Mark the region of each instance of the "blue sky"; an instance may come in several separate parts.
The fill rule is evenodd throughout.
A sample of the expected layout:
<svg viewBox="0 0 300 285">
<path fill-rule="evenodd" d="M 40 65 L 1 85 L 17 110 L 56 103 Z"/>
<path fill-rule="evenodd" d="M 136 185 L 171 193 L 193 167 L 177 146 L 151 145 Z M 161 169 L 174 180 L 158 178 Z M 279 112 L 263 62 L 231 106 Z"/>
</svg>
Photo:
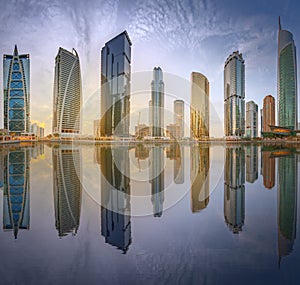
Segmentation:
<svg viewBox="0 0 300 285">
<path fill-rule="evenodd" d="M 132 72 L 151 71 L 154 66 L 161 66 L 164 72 L 189 80 L 191 71 L 201 72 L 206 75 L 210 82 L 210 95 L 213 106 L 219 116 L 220 128 L 211 125 L 211 135 L 222 136 L 223 106 L 223 69 L 224 63 L 229 54 L 236 50 L 243 53 L 246 66 L 246 101 L 253 100 L 261 107 L 263 97 L 271 93 L 277 99 L 276 81 L 278 16 L 281 15 L 282 27 L 291 31 L 294 36 L 296 47 L 300 47 L 300 4 L 297 0 L 289 1 L 238 1 L 234 0 L 216 1 L 169 1 L 165 0 L 139 1 L 117 1 L 91 0 L 83 1 L 61 0 L 29 1 L 21 0 L 7 1 L 1 0 L 0 25 L 0 54 L 11 53 L 16 42 L 20 53 L 31 53 L 31 119 L 45 124 L 47 134 L 51 129 L 54 59 L 60 46 L 70 50 L 74 47 L 80 55 L 83 84 L 83 96 L 86 101 L 91 96 L 99 96 L 100 58 L 100 51 L 105 42 L 126 29 L 133 43 L 132 50 Z M 132 113 L 142 106 L 146 108 L 148 103 L 145 99 L 132 98 Z M 188 102 L 191 95 L 187 92 L 180 96 Z"/>
</svg>

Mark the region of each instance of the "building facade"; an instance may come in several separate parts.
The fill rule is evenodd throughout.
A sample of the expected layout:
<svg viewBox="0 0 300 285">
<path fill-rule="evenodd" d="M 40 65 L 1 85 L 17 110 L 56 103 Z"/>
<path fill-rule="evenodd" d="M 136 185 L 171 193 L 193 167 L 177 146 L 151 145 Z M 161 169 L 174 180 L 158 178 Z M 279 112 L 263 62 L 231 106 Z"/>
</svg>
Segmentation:
<svg viewBox="0 0 300 285">
<path fill-rule="evenodd" d="M 278 63 L 277 78 L 278 116 L 278 125 L 284 127 L 288 127 L 293 129 L 297 129 L 297 114 L 298 110 L 297 95 L 297 72 L 296 53 L 296 49 L 292 33 L 286 30 L 282 30 L 280 21 L 280 17 L 279 20 L 278 45 Z"/>
<path fill-rule="evenodd" d="M 271 95 L 267 95 L 263 100 L 262 127 L 262 132 L 271 132 L 270 125 L 274 126 L 275 124 L 275 98 Z"/>
<path fill-rule="evenodd" d="M 130 93 L 131 71 L 131 46 L 132 44 L 126 30 L 106 43 L 101 52 L 101 117 L 100 128 L 101 136 L 129 136 L 130 114 Z"/>
<path fill-rule="evenodd" d="M 175 100 L 174 103 L 174 124 L 178 125 L 180 128 L 180 133 L 178 139 L 185 137 L 184 136 L 184 101 L 182 100 Z"/>
<path fill-rule="evenodd" d="M 161 68 L 156 66 L 153 70 L 153 79 L 151 83 L 151 105 L 150 109 L 152 113 L 150 116 L 152 120 L 151 127 L 152 125 L 152 136 L 157 137 L 163 137 L 164 135 L 164 90 L 163 73 Z"/>
<path fill-rule="evenodd" d="M 254 138 L 258 137 L 258 106 L 255 102 L 251 101 L 250 101 L 246 103 L 246 136 L 250 138 Z"/>
<path fill-rule="evenodd" d="M 203 74 L 195 72 L 191 72 L 191 95 L 190 118 L 190 137 L 193 139 L 205 139 L 209 138 L 209 109 L 210 111 L 209 102 L 209 82 L 207 78 Z"/>
<path fill-rule="evenodd" d="M 81 119 L 82 97 L 82 92 L 81 75 L 79 57 L 75 49 L 72 49 L 72 52 L 66 50 L 60 47 L 57 55 L 55 59 L 55 72 L 54 79 L 53 102 L 53 113 L 52 132 L 57 133 L 62 136 L 67 136 L 81 133 Z"/>
<path fill-rule="evenodd" d="M 21 133 L 30 133 L 30 58 L 29 54 L 19 54 L 18 51 L 17 46 L 15 46 L 13 55 L 3 55 L 3 72 L 4 118 L 4 129 L 7 129 L 11 134 L 21 135 Z"/>
<path fill-rule="evenodd" d="M 245 135 L 245 63 L 241 53 L 239 51 L 235 51 L 228 57 L 225 63 L 224 70 L 224 126 L 225 136 L 230 136 L 241 137 Z"/>
</svg>

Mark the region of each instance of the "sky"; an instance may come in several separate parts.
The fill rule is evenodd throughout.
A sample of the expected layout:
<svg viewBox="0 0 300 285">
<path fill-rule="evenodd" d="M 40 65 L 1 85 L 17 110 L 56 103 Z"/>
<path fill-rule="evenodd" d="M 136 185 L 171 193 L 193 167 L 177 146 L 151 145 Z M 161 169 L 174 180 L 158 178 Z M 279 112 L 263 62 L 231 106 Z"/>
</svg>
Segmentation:
<svg viewBox="0 0 300 285">
<path fill-rule="evenodd" d="M 0 54 L 11 54 L 16 43 L 20 54 L 29 53 L 31 58 L 31 121 L 44 125 L 46 134 L 51 132 L 52 116 L 53 88 L 55 57 L 60 47 L 70 50 L 75 47 L 79 55 L 81 67 L 83 89 L 84 113 L 83 121 L 89 121 L 84 132 L 91 133 L 91 121 L 99 115 L 91 112 L 88 106 L 99 101 L 100 75 L 100 51 L 106 42 L 126 29 L 132 41 L 132 62 L 131 67 L 133 75 L 142 72 L 149 74 L 155 66 L 160 66 L 166 76 L 188 82 L 192 71 L 201 72 L 207 77 L 210 83 L 211 113 L 211 136 L 223 137 L 223 71 L 225 59 L 234 51 L 238 50 L 244 55 L 246 70 L 246 101 L 254 100 L 261 109 L 263 97 L 271 93 L 277 100 L 277 48 L 278 16 L 281 16 L 282 28 L 293 32 L 296 47 L 300 47 L 300 3 L 296 0 L 287 1 L 269 0 L 262 1 L 212 0 L 189 0 L 154 0 L 148 1 L 136 0 L 120 1 L 98 0 L 46 0 L 42 1 L 30 0 L 1 0 L 0 21 Z M 140 108 L 147 109 L 149 98 L 145 95 L 131 97 L 132 127 L 136 122 Z M 185 116 L 188 124 L 188 105 L 191 93 L 187 90 L 179 96 L 186 101 L 186 111 Z M 166 105 L 172 110 L 172 96 L 166 96 Z M 147 117 L 142 116 L 141 123 L 148 123 Z M 2 128 L 2 108 L 0 126 Z M 0 68 L 0 76 L 2 77 L 2 68 Z M 3 91 L 2 79 L 0 85 Z M 165 90 L 168 94 L 168 85 Z M 3 94 L 1 91 L 1 104 Z"/>
</svg>

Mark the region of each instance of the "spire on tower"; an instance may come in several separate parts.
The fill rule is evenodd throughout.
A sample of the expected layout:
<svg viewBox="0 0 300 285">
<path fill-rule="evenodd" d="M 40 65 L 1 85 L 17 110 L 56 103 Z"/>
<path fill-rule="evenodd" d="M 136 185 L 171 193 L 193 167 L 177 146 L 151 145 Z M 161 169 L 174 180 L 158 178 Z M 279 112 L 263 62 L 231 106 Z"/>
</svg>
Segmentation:
<svg viewBox="0 0 300 285">
<path fill-rule="evenodd" d="M 17 56 L 18 54 L 17 44 L 16 46 L 15 44 L 14 52 L 14 56 Z"/>
<path fill-rule="evenodd" d="M 283 29 L 281 28 L 281 24 L 280 15 L 278 18 L 279 30 Z"/>
</svg>

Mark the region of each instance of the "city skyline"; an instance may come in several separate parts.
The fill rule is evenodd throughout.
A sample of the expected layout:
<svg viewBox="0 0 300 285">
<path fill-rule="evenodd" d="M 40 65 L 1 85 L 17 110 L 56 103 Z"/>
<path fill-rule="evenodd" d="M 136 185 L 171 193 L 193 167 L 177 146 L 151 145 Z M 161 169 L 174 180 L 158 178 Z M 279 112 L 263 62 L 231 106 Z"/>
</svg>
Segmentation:
<svg viewBox="0 0 300 285">
<path fill-rule="evenodd" d="M 121 30 L 127 29 L 134 43 L 133 72 L 140 70 L 150 70 L 153 65 L 158 64 L 166 71 L 187 78 L 192 70 L 200 71 L 207 75 L 211 84 L 212 101 L 217 112 L 222 119 L 223 112 L 220 97 L 222 90 L 220 85 L 222 81 L 220 67 L 229 51 L 239 49 L 243 54 L 247 63 L 246 80 L 246 100 L 253 100 L 261 105 L 262 98 L 267 94 L 276 94 L 277 16 L 281 15 L 287 29 L 293 32 L 296 45 L 299 40 L 298 19 L 295 14 L 298 4 L 295 0 L 288 3 L 277 2 L 270 8 L 261 3 L 261 9 L 254 8 L 255 4 L 246 4 L 241 7 L 236 7 L 232 10 L 233 15 L 222 18 L 227 8 L 217 1 L 212 1 L 206 5 L 202 2 L 194 7 L 185 3 L 184 11 L 193 11 L 191 21 L 178 30 L 176 39 L 167 36 L 167 31 L 162 30 L 160 37 L 166 41 L 164 46 L 155 46 L 154 39 L 159 37 L 151 32 L 151 26 L 155 31 L 155 27 L 161 28 L 158 21 L 145 22 L 147 34 L 143 34 L 143 30 L 139 26 L 141 19 L 132 17 L 127 18 L 120 18 L 120 21 L 113 20 L 113 24 L 107 30 L 106 20 L 92 15 L 94 11 L 103 12 L 99 6 L 93 0 L 85 16 L 77 8 L 82 6 L 79 2 L 75 2 L 76 16 L 89 17 L 87 23 L 80 25 L 73 19 L 71 15 L 61 9 L 60 4 L 56 9 L 56 18 L 52 20 L 46 16 L 43 20 L 44 25 L 33 33 L 33 40 L 25 38 L 21 43 L 18 39 L 18 32 L 7 34 L 0 52 L 6 53 L 14 43 L 18 43 L 23 50 L 32 54 L 35 63 L 32 67 L 32 81 L 36 82 L 39 77 L 39 83 L 32 85 L 32 119 L 46 124 L 46 134 L 49 133 L 51 114 L 51 93 L 52 78 L 48 75 L 53 69 L 49 62 L 58 46 L 75 47 L 82 56 L 84 91 L 84 98 L 86 98 L 98 89 L 99 73 L 94 70 L 99 70 L 99 66 L 94 59 L 99 57 L 99 50 L 102 43 L 111 38 Z M 139 3 L 138 5 L 130 4 L 128 8 L 122 5 L 115 4 L 119 9 L 114 19 L 124 10 L 130 11 L 131 15 L 138 15 L 143 12 L 157 14 L 159 9 L 166 5 L 170 8 L 168 13 L 172 15 L 177 13 L 177 6 L 166 2 L 155 6 Z M 46 34 L 45 30 L 55 20 L 62 20 L 62 26 L 71 26 L 70 35 L 66 37 L 59 33 L 57 24 L 51 25 L 52 29 Z M 49 35 L 51 42 L 42 50 L 36 50 L 37 40 L 42 33 Z M 26 21 L 21 16 L 20 20 L 24 25 L 24 29 L 28 30 L 39 17 L 39 6 L 33 12 L 33 21 Z M 196 32 L 196 16 L 200 11 L 204 12 L 204 26 L 199 23 L 202 28 Z M 179 21 L 179 17 L 176 17 L 164 24 L 172 30 Z M 210 29 L 205 21 L 213 14 L 217 15 L 212 20 L 214 24 Z M 185 28 L 189 25 L 191 29 L 191 36 L 186 40 Z M 182 48 L 189 47 L 189 53 L 182 56 Z M 132 101 L 132 111 L 137 108 L 138 102 Z M 26 4 L 24 10 L 31 8 L 30 4 Z M 49 11 L 53 11 L 54 7 L 49 4 Z M 11 7 L 7 6 L 7 11 L 11 11 Z M 234 20 L 235 13 L 239 16 Z M 37 94 L 43 94 L 40 99 Z M 46 67 L 41 71 L 40 66 Z M 139 7 L 142 12 L 137 12 Z M 148 57 L 144 58 L 147 51 Z M 39 59 L 42 64 L 37 64 Z M 87 30 L 87 35 L 83 32 Z"/>
</svg>

